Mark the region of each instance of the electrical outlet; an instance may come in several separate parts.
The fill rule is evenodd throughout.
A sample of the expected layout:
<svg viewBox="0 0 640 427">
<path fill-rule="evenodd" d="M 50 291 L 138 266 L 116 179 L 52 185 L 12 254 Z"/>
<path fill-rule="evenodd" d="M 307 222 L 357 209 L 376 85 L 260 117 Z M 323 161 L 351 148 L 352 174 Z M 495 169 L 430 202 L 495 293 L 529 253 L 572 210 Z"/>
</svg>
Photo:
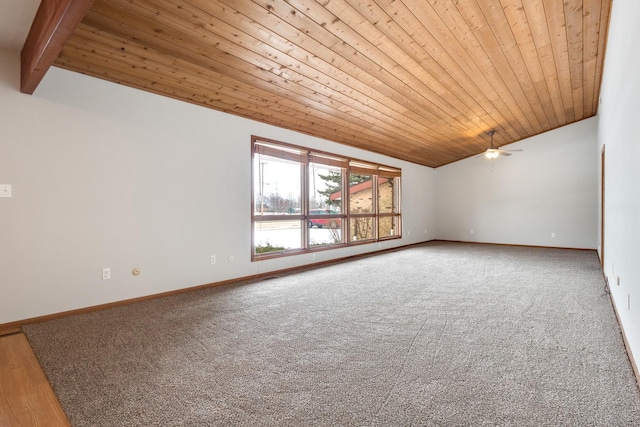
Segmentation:
<svg viewBox="0 0 640 427">
<path fill-rule="evenodd" d="M 104 280 L 108 280 L 111 278 L 110 275 L 110 268 L 103 268 L 102 271 L 102 279 Z"/>
<path fill-rule="evenodd" d="M 475 233 L 474 229 L 470 229 L 470 234 L 474 234 Z"/>
<path fill-rule="evenodd" d="M 556 233 L 554 232 L 551 233 L 551 238 L 555 238 L 556 237 Z"/>
<path fill-rule="evenodd" d="M 214 255 L 213 254 L 210 258 L 210 264 L 214 265 L 215 263 L 216 265 L 216 256 Z"/>
</svg>

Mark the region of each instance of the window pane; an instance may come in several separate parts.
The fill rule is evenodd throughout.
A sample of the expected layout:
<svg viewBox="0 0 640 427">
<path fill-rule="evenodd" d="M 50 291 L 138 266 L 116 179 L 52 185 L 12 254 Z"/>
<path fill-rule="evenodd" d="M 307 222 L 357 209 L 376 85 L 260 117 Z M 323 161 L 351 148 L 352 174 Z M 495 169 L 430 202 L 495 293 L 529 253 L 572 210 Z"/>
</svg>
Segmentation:
<svg viewBox="0 0 640 427">
<path fill-rule="evenodd" d="M 325 246 L 343 243 L 343 235 L 342 228 L 329 228 L 331 227 L 323 228 L 314 228 L 309 229 L 309 244 L 311 248 L 321 246 Z"/>
<path fill-rule="evenodd" d="M 365 217 L 363 218 L 350 218 L 350 234 L 352 242 L 365 240 L 369 240 L 374 238 L 373 233 L 373 217 Z"/>
<path fill-rule="evenodd" d="M 396 216 L 392 216 L 390 217 L 380 217 L 378 223 L 379 233 L 378 235 L 380 239 L 395 236 L 399 236 L 398 217 Z"/>
<path fill-rule="evenodd" d="M 314 163 L 309 163 L 309 210 L 319 209 L 326 210 L 332 213 L 341 213 L 343 168 Z"/>
<path fill-rule="evenodd" d="M 396 188 L 395 183 L 396 178 L 388 178 L 380 177 L 378 180 L 378 199 L 379 213 L 395 213 L 397 212 L 396 208 L 397 200 L 395 189 Z"/>
<path fill-rule="evenodd" d="M 321 209 L 309 209 L 308 226 L 310 228 L 329 228 L 334 229 L 342 227 L 342 218 L 335 216 L 338 212 Z"/>
<path fill-rule="evenodd" d="M 257 154 L 254 158 L 254 197 L 255 215 L 284 214 L 300 213 L 301 199 L 301 163 Z"/>
<path fill-rule="evenodd" d="M 293 249 L 300 249 L 302 246 L 302 228 L 303 221 L 297 220 L 279 220 L 277 221 L 262 221 L 254 223 L 254 234 L 255 254 L 261 254 L 281 252 Z"/>
<path fill-rule="evenodd" d="M 373 213 L 374 206 L 373 205 L 373 192 L 372 185 L 373 179 L 372 175 L 365 175 L 355 174 L 351 173 L 349 176 L 350 195 L 349 206 L 350 213 Z"/>
</svg>

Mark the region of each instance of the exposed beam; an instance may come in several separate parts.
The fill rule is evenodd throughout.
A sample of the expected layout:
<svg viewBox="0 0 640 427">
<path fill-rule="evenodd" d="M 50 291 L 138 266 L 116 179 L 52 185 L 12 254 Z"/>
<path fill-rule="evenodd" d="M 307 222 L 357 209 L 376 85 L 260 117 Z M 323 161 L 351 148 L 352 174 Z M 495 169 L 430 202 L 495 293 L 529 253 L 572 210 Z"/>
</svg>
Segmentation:
<svg viewBox="0 0 640 427">
<path fill-rule="evenodd" d="M 20 91 L 29 94 L 33 93 L 48 70 L 59 54 L 67 40 L 93 4 L 94 0 L 42 0 L 21 53 L 21 80 Z"/>
</svg>

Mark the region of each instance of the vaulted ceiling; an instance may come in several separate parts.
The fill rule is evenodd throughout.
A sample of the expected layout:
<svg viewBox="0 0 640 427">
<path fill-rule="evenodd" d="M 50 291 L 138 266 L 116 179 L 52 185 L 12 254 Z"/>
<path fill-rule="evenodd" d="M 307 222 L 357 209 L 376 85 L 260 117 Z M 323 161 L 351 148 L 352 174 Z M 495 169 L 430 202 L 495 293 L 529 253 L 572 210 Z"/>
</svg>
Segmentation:
<svg viewBox="0 0 640 427">
<path fill-rule="evenodd" d="M 597 110 L 611 0 L 143 0 L 63 0 L 81 6 L 68 35 L 55 30 L 62 41 L 52 60 L 54 65 L 107 80 L 432 167 L 436 167 L 483 152 L 489 144 L 488 130 L 496 130 L 495 145 L 502 146 L 595 115 Z M 29 59 L 29 47 L 25 45 L 23 62 Z M 31 33 L 38 32 L 37 18 Z"/>
</svg>

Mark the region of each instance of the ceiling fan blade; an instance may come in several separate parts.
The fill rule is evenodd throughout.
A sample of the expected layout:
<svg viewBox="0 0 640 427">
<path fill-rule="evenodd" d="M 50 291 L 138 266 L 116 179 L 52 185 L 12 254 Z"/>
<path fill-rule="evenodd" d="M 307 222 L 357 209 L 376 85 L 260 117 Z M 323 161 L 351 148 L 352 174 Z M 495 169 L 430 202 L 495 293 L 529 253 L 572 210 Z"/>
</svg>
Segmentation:
<svg viewBox="0 0 640 427">
<path fill-rule="evenodd" d="M 491 138 L 491 143 L 489 147 L 486 151 L 478 155 L 474 156 L 474 158 L 485 157 L 490 160 L 493 160 L 500 156 L 511 156 L 511 152 L 524 151 L 521 149 L 505 150 L 498 148 L 494 148 L 493 137 L 496 132 L 495 130 L 492 130 L 487 133 Z"/>
</svg>

